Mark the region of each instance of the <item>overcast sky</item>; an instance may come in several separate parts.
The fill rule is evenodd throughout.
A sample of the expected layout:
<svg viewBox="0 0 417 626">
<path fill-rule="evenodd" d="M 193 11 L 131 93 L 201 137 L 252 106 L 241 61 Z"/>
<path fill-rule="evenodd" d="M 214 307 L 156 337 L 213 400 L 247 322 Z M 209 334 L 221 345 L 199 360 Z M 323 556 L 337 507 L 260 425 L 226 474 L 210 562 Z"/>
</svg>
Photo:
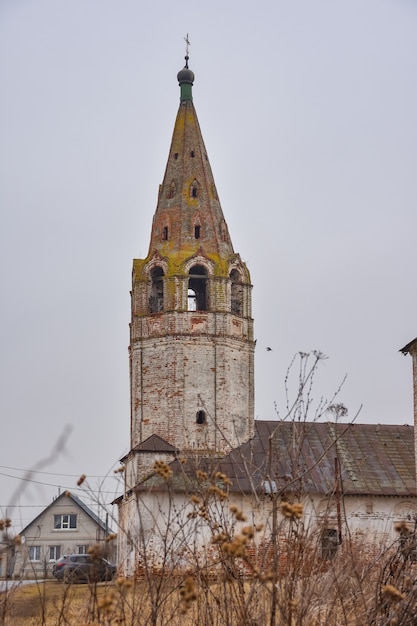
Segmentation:
<svg viewBox="0 0 417 626">
<path fill-rule="evenodd" d="M 417 335 L 416 242 L 417 220 L 417 3 L 413 0 L 292 0 L 207 2 L 118 0 L 0 0 L 0 194 L 1 366 L 0 517 L 11 502 L 23 506 L 7 510 L 18 531 L 63 488 L 75 489 L 76 477 L 86 472 L 94 489 L 129 448 L 128 322 L 132 258 L 146 257 L 159 184 L 162 180 L 179 100 L 176 73 L 184 66 L 185 34 L 190 36 L 190 68 L 195 72 L 194 101 L 234 247 L 251 270 L 256 339 L 256 416 L 265 420 L 276 417 L 274 402 L 283 407 L 284 373 L 295 352 L 319 349 L 327 355 L 315 384 L 315 395 L 329 397 L 348 374 L 338 399 L 348 407 L 351 420 L 362 405 L 357 422 L 412 423 L 411 359 L 397 351 Z M 119 489 L 113 476 L 103 486 L 103 500 L 110 502 Z M 36 467 L 42 469 L 30 477 L 34 482 L 21 482 L 22 470 Z"/>
</svg>

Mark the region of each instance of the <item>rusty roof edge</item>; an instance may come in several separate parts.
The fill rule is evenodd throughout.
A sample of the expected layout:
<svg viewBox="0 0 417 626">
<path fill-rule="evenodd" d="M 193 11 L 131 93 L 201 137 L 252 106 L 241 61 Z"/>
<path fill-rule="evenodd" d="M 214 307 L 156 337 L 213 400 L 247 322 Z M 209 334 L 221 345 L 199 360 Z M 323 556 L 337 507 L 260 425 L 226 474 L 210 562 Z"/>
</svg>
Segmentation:
<svg viewBox="0 0 417 626">
<path fill-rule="evenodd" d="M 413 349 L 417 349 L 417 337 L 410 342 L 398 351 L 401 352 L 405 355 L 406 355 L 411 353 Z"/>
</svg>

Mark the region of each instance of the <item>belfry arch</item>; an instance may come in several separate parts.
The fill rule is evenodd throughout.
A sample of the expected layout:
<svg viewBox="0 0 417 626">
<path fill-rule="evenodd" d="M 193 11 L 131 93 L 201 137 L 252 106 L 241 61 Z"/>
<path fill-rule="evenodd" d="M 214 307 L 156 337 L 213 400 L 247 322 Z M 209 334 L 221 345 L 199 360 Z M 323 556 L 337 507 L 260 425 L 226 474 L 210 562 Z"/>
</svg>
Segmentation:
<svg viewBox="0 0 417 626">
<path fill-rule="evenodd" d="M 236 315 L 243 316 L 243 289 L 242 280 L 240 272 L 236 269 L 232 269 L 230 273 L 231 287 L 231 312 Z"/>
<path fill-rule="evenodd" d="M 188 305 L 187 307 L 188 311 L 204 311 L 208 310 L 208 273 L 206 268 L 200 264 L 196 264 L 191 267 L 189 271 L 188 288 Z"/>
<path fill-rule="evenodd" d="M 164 285 L 163 281 L 164 277 L 164 270 L 159 266 L 155 266 L 150 272 L 151 285 L 150 289 L 149 304 L 149 313 L 153 313 L 162 312 L 164 309 Z"/>
</svg>

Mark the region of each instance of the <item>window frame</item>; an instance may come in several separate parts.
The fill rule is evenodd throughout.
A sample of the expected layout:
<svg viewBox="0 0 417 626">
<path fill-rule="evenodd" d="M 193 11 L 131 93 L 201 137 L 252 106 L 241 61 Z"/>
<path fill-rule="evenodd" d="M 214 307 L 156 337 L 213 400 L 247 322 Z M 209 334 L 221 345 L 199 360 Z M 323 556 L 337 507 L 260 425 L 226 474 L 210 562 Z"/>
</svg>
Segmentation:
<svg viewBox="0 0 417 626">
<path fill-rule="evenodd" d="M 29 546 L 29 560 L 33 562 L 40 562 L 41 560 L 41 546 L 36 545 L 34 546 Z"/>
<path fill-rule="evenodd" d="M 60 559 L 61 557 L 61 545 L 50 545 L 49 548 L 49 561 L 53 561 L 54 562 Z"/>
<path fill-rule="evenodd" d="M 54 514 L 54 518 L 53 531 L 73 531 L 77 530 L 77 514 Z M 61 519 L 58 526 L 58 521 L 59 517 Z M 67 518 L 66 522 L 64 518 Z"/>
</svg>

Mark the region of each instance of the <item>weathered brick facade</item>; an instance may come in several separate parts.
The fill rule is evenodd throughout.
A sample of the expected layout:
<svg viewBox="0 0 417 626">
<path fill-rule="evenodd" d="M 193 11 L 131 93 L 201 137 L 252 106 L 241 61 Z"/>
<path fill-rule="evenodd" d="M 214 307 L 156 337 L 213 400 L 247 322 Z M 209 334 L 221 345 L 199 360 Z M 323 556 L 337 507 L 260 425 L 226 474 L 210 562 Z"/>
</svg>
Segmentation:
<svg viewBox="0 0 417 626">
<path fill-rule="evenodd" d="M 253 436 L 254 404 L 254 348 L 250 274 L 246 266 L 234 251 L 215 186 L 214 180 L 192 99 L 191 88 L 194 76 L 187 66 L 178 75 L 181 97 L 164 178 L 160 186 L 157 206 L 153 221 L 149 251 L 146 259 L 134 259 L 132 276 L 130 342 L 131 428 L 131 450 L 124 460 L 126 468 L 126 492 L 151 471 L 153 459 L 166 460 L 166 450 L 144 450 L 143 442 L 156 435 L 184 455 L 208 454 L 221 456 Z"/>
</svg>

